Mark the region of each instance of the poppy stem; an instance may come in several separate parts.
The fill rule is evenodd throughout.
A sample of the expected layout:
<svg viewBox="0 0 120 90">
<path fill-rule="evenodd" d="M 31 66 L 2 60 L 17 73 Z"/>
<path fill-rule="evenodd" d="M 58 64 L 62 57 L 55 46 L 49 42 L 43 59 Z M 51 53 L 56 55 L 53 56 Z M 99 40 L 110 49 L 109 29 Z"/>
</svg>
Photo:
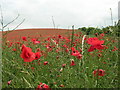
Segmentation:
<svg viewBox="0 0 120 90">
<path fill-rule="evenodd" d="M 74 24 L 72 27 L 72 31 L 71 42 L 71 49 L 73 45 L 72 46 L 74 38 Z M 72 54 L 72 49 L 71 52 Z"/>
</svg>

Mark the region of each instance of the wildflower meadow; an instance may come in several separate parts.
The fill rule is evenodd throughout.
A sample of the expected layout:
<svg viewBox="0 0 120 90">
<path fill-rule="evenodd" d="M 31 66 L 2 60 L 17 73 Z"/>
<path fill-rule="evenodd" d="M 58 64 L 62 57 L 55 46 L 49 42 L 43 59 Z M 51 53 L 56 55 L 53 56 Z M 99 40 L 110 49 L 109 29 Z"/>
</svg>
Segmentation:
<svg viewBox="0 0 120 90">
<path fill-rule="evenodd" d="M 35 38 L 28 36 L 21 36 L 20 39 L 13 42 L 6 39 L 7 35 L 3 35 L 2 48 L 2 88 L 30 88 L 41 89 L 45 88 L 49 89 L 56 88 L 118 88 L 119 77 L 118 74 L 118 53 L 119 49 L 118 46 L 119 40 L 118 42 L 118 37 L 113 34 L 110 34 L 102 31 L 99 33 L 95 32 L 91 34 L 86 34 L 84 31 L 80 30 L 76 30 L 72 29 L 71 33 L 66 33 L 65 35 L 57 34 L 42 38 L 43 37 L 35 37 Z"/>
</svg>

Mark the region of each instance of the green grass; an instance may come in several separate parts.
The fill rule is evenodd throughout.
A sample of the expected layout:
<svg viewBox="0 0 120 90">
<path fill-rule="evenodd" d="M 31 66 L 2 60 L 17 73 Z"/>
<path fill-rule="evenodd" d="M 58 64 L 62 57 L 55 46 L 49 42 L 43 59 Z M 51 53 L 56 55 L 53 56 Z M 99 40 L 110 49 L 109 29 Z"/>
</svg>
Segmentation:
<svg viewBox="0 0 120 90">
<path fill-rule="evenodd" d="M 56 52 L 57 46 L 54 47 L 52 51 L 49 52 L 45 49 L 47 48 L 41 44 L 44 43 L 49 43 L 47 42 L 42 42 L 39 44 L 35 45 L 33 44 L 29 41 L 25 42 L 21 41 L 23 43 L 20 45 L 15 44 L 10 47 L 5 43 L 6 41 L 3 42 L 3 48 L 4 48 L 2 52 L 2 88 L 37 88 L 37 85 L 41 82 L 47 84 L 51 88 L 117 88 L 118 86 L 118 50 L 112 52 L 112 48 L 113 50 L 115 45 L 118 49 L 118 42 L 117 37 L 113 37 L 105 34 L 105 36 L 101 39 L 105 41 L 104 45 L 105 45 L 109 48 L 107 49 L 103 49 L 102 52 L 98 52 L 98 50 L 94 50 L 93 52 L 88 52 L 87 50 L 89 49 L 90 45 L 87 44 L 85 39 L 84 46 L 84 58 L 82 59 L 78 59 L 74 56 L 70 55 L 70 53 L 69 52 L 65 53 L 65 49 L 61 46 L 65 44 L 70 48 L 71 48 L 71 42 L 66 43 L 64 39 L 63 42 L 60 38 L 59 41 L 58 47 L 60 47 L 60 49 L 59 53 Z M 24 62 L 24 61 L 20 56 L 21 52 L 20 48 L 23 44 L 29 44 L 26 46 L 31 48 L 34 53 L 38 47 L 39 48 L 46 54 L 46 58 L 43 54 L 39 60 L 35 60 L 31 62 Z M 78 50 L 82 47 L 81 42 L 82 44 L 82 36 L 85 34 L 79 35 L 80 31 L 75 31 L 74 33 L 78 34 L 79 36 L 80 37 L 74 36 L 73 38 L 73 42 L 77 43 L 76 44 L 75 48 Z M 97 77 L 93 75 L 93 71 L 97 69 L 101 69 L 105 70 L 105 75 L 103 76 L 99 76 Z M 76 65 L 74 66 L 70 66 L 70 59 L 74 59 Z M 87 35 L 86 38 L 92 37 L 96 37 L 97 36 L 91 35 Z M 48 61 L 48 65 L 43 65 L 44 61 Z M 12 80 L 11 84 L 9 85 L 6 83 L 10 80 Z M 13 47 L 17 49 L 17 51 L 12 51 Z M 62 64 L 66 64 L 65 68 L 62 67 Z M 51 40 L 50 45 L 54 45 L 54 44 Z M 113 44 L 112 40 L 117 40 Z M 98 57 L 98 54 L 100 54 L 103 56 Z M 79 41 L 74 42 L 77 38 Z M 60 87 L 60 85 L 64 85 L 64 87 Z M 34 67 L 34 70 L 31 69 L 31 67 Z M 61 67 L 63 70 L 60 72 Z M 82 65 L 81 62 L 85 62 Z M 106 64 L 102 63 L 106 61 Z M 41 64 L 39 66 L 38 62 L 39 63 Z M 57 36 L 56 39 L 58 39 Z"/>
</svg>

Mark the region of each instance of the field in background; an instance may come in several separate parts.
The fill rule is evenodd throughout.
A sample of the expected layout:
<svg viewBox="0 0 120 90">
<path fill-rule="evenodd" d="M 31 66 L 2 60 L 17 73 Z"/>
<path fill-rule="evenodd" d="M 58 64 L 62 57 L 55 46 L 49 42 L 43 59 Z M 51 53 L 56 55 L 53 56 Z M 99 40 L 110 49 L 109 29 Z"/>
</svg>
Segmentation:
<svg viewBox="0 0 120 90">
<path fill-rule="evenodd" d="M 6 35 L 6 39 L 10 41 L 15 42 L 21 40 L 21 37 L 24 36 L 30 37 L 33 38 L 37 37 L 37 38 L 41 37 L 42 38 L 46 38 L 50 36 L 61 34 L 62 35 L 67 35 L 72 31 L 69 29 L 70 30 L 66 29 L 57 29 L 45 28 L 47 29 L 44 28 L 42 29 L 21 29 L 15 30 L 11 32 Z"/>
</svg>

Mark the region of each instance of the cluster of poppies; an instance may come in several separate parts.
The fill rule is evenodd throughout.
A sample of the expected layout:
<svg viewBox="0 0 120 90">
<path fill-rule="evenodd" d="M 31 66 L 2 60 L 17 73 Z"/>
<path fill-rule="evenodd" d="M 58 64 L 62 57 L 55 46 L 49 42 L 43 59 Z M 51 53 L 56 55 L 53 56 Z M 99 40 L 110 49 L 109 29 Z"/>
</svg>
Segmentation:
<svg viewBox="0 0 120 90">
<path fill-rule="evenodd" d="M 88 48 L 88 52 L 91 52 L 96 49 L 101 50 L 99 49 L 104 49 L 105 46 L 101 44 L 104 44 L 104 40 L 100 40 L 96 37 L 92 37 L 94 38 L 89 38 L 87 39 L 87 43 L 91 45 L 89 49 Z"/>
<path fill-rule="evenodd" d="M 27 46 L 23 44 L 22 47 L 22 52 L 20 56 L 24 59 L 24 62 L 33 62 L 31 61 L 36 60 L 40 58 L 41 56 L 40 50 L 39 49 L 36 53 L 32 52 L 32 49 L 28 47 L 25 47 Z M 105 46 L 101 44 L 104 44 L 104 40 L 100 40 L 96 37 L 92 37 L 94 38 L 88 38 L 87 41 L 88 44 L 91 45 L 89 49 L 88 48 L 88 52 L 91 52 L 95 50 L 95 49 L 100 50 L 100 49 L 104 49 Z M 82 53 L 81 55 L 80 51 L 76 50 L 75 47 L 71 47 L 71 55 L 76 57 L 77 59 L 81 59 L 82 57 Z M 93 71 L 94 76 L 98 76 L 96 75 L 100 76 L 104 76 L 105 74 L 105 70 L 99 69 L 97 69 Z M 45 84 L 41 83 L 40 83 L 37 88 L 38 89 L 49 88 L 49 86 Z M 52 46 L 50 46 L 49 44 L 45 46 L 45 47 L 50 50 L 47 51 L 51 51 L 52 50 Z M 76 65 L 74 60 L 72 58 L 71 61 L 70 66 L 72 66 Z M 37 39 L 32 39 L 33 43 L 36 44 L 36 43 L 40 43 L 40 41 L 35 40 Z M 67 53 L 69 50 L 67 45 L 63 45 L 63 46 L 66 50 Z M 48 61 L 44 62 L 44 65 L 47 65 L 48 63 Z M 61 39 L 63 39 L 63 37 L 59 35 L 58 37 Z M 27 38 L 23 37 L 23 40 L 26 41 L 26 39 Z M 65 67 L 66 65 L 67 64 L 63 64 L 62 67 Z M 57 43 L 59 42 L 55 41 L 54 40 L 55 44 L 59 44 Z M 62 70 L 63 69 L 59 70 L 62 71 Z M 49 38 L 48 39 L 49 41 Z"/>
<path fill-rule="evenodd" d="M 51 90 L 48 85 L 44 83 L 40 83 L 37 87 L 37 89 L 35 90 Z"/>
<path fill-rule="evenodd" d="M 23 43 L 22 48 L 22 52 L 20 56 L 22 56 L 20 57 L 24 59 L 24 62 L 31 62 L 31 61 L 39 59 L 41 56 L 40 52 L 35 52 L 37 53 L 32 52 L 32 49 L 28 47 L 26 47 Z"/>
<path fill-rule="evenodd" d="M 38 40 L 33 38 L 33 39 L 30 40 L 34 43 L 32 44 L 39 44 L 41 42 L 39 41 Z M 22 37 L 23 42 L 24 41 L 27 41 L 27 37 Z"/>
<path fill-rule="evenodd" d="M 71 49 L 72 52 L 71 55 L 75 56 L 79 59 L 83 58 L 82 57 L 82 53 L 81 55 L 80 52 L 73 47 Z"/>
</svg>

